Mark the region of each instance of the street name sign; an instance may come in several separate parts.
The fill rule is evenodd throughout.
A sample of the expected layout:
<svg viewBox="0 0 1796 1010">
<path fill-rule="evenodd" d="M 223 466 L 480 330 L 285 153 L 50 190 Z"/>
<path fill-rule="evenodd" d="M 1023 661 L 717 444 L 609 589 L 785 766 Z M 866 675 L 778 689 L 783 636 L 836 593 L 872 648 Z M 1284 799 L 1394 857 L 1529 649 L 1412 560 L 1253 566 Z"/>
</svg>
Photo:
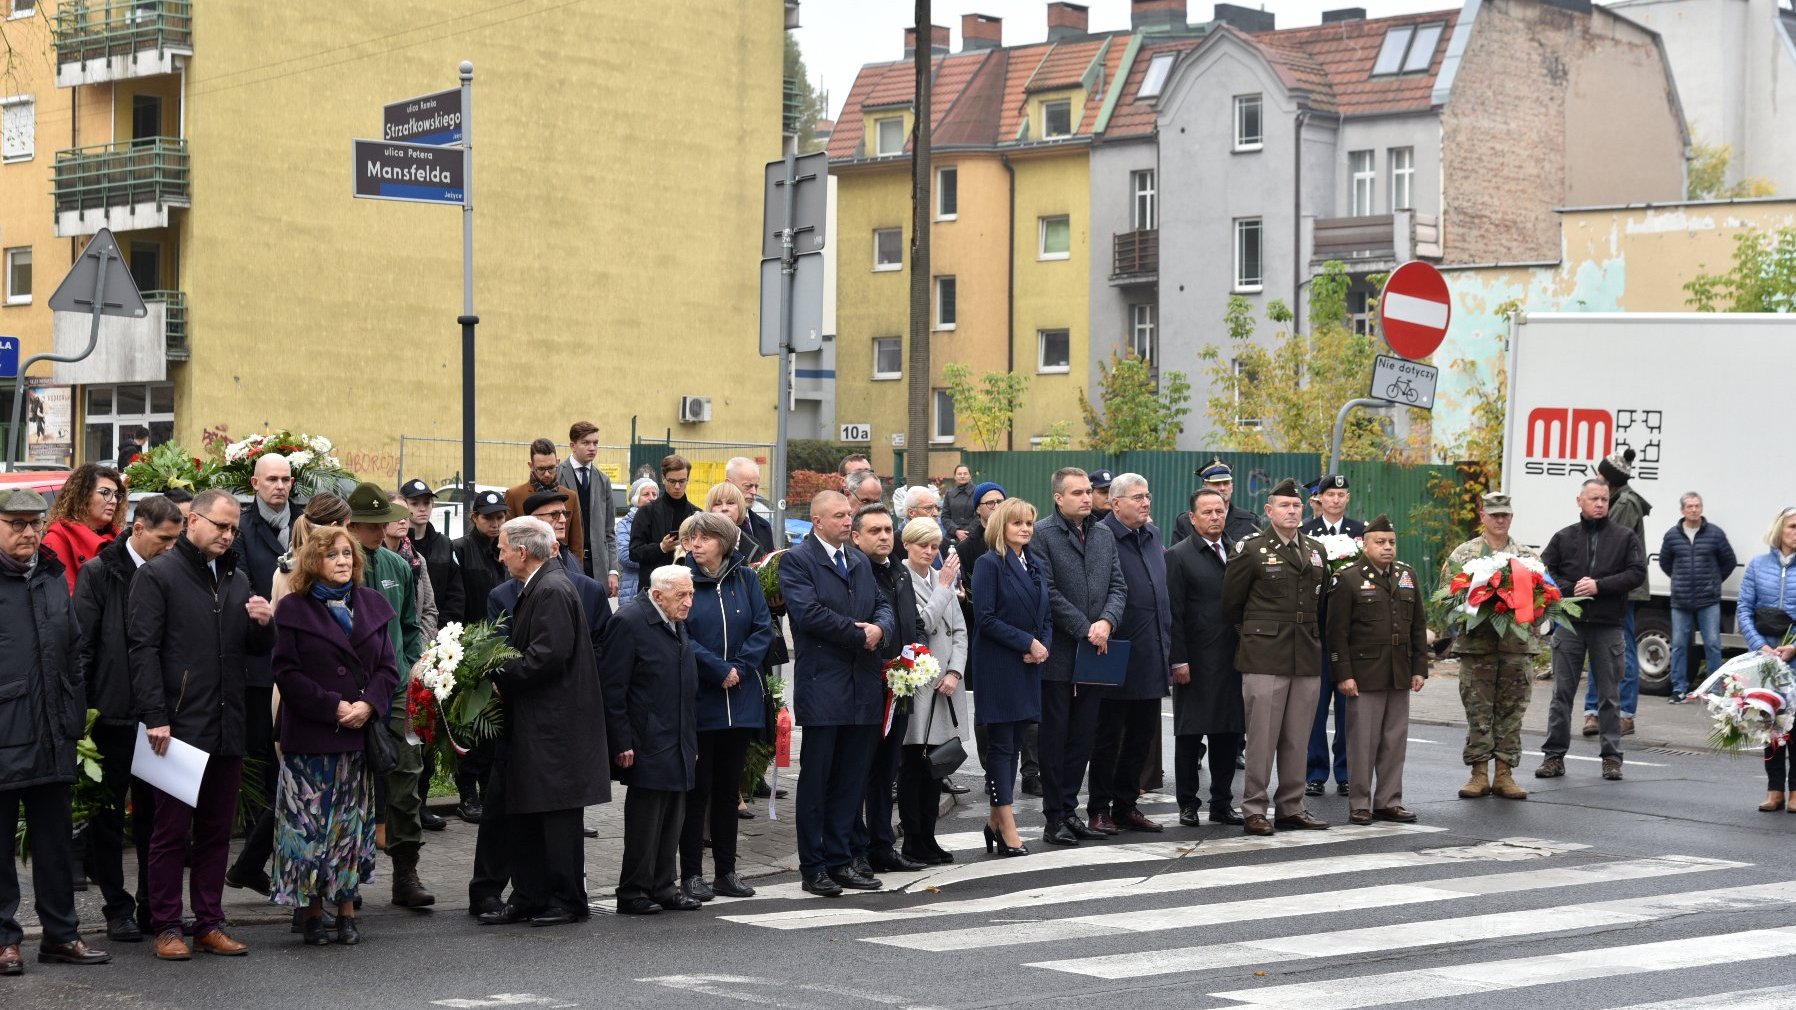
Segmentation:
<svg viewBox="0 0 1796 1010">
<path fill-rule="evenodd" d="M 1378 310 L 1380 327 L 1389 346 L 1400 356 L 1417 361 L 1432 354 L 1444 340 L 1451 317 L 1451 301 L 1446 282 L 1439 270 L 1426 262 L 1410 261 L 1399 266 L 1387 279 L 1379 299 Z"/>
<path fill-rule="evenodd" d="M 358 198 L 459 205 L 465 201 L 465 153 L 462 148 L 358 139 L 353 141 L 355 181 L 354 196 Z"/>
<path fill-rule="evenodd" d="M 1389 355 L 1377 355 L 1371 383 L 1370 397 L 1431 411 L 1436 390 L 1439 370 L 1432 366 Z"/>
<path fill-rule="evenodd" d="M 386 105 L 383 111 L 383 140 L 432 145 L 456 145 L 462 142 L 463 109 L 460 87 L 432 94 L 421 96 Z"/>
</svg>

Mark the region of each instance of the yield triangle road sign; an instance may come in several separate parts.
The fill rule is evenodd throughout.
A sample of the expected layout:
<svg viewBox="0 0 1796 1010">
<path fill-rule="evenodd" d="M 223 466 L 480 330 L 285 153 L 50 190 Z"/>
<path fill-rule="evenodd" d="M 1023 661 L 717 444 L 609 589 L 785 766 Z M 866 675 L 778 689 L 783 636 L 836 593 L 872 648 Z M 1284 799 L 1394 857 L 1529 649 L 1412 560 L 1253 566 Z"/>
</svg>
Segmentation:
<svg viewBox="0 0 1796 1010">
<path fill-rule="evenodd" d="M 103 227 L 86 246 L 66 277 L 48 301 L 53 310 L 88 314 L 95 313 L 94 294 L 97 281 L 104 280 L 97 309 L 99 314 L 142 319 L 148 312 L 111 231 Z"/>
</svg>

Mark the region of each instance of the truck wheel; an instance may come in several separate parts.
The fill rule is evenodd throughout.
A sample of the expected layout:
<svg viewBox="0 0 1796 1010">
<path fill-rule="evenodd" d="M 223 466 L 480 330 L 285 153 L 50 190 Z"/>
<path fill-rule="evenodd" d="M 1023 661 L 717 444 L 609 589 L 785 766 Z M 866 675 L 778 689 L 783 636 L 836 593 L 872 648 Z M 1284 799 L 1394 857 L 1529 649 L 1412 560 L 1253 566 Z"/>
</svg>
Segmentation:
<svg viewBox="0 0 1796 1010">
<path fill-rule="evenodd" d="M 1668 695 L 1671 687 L 1670 667 L 1671 635 L 1669 615 L 1665 611 L 1638 606 L 1636 611 L 1635 626 L 1636 651 L 1640 669 L 1639 689 L 1642 694 Z"/>
</svg>

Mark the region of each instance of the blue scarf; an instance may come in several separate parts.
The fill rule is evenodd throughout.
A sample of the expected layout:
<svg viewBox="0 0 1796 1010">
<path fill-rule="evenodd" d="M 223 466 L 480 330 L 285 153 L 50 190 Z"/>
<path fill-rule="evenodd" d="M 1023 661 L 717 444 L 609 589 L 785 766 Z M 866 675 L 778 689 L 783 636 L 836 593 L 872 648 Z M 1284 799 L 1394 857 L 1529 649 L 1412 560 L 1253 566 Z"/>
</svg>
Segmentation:
<svg viewBox="0 0 1796 1010">
<path fill-rule="evenodd" d="M 349 603 L 349 598 L 355 587 L 353 581 L 335 589 L 320 582 L 316 582 L 311 586 L 310 595 L 323 604 L 326 610 L 336 621 L 342 629 L 346 638 L 352 636 L 353 626 L 353 615 Z"/>
</svg>

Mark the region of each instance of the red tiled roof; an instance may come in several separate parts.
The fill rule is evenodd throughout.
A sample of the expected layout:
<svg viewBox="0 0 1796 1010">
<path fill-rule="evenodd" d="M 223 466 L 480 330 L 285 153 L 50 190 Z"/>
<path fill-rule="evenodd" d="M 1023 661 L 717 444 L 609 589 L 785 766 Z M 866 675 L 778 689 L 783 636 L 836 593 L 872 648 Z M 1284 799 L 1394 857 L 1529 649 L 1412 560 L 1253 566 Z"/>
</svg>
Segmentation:
<svg viewBox="0 0 1796 1010">
<path fill-rule="evenodd" d="M 1255 40 L 1288 91 L 1307 96 L 1309 106 L 1315 110 L 1332 113 L 1336 111 L 1336 99 L 1329 73 L 1321 63 L 1301 47 L 1274 43 L 1270 38 Z"/>
<path fill-rule="evenodd" d="M 1145 44 L 1139 48 L 1127 79 L 1120 85 L 1125 89 L 1113 112 L 1105 132 L 1106 139 L 1151 134 L 1155 128 L 1156 114 L 1152 98 L 1140 99 L 1139 94 L 1148 67 L 1156 56 L 1168 53 L 1181 53 L 1196 46 L 1200 38 L 1184 38 Z"/>
<path fill-rule="evenodd" d="M 915 95 L 915 65 L 911 60 L 865 65 L 857 76 L 827 149 L 831 159 L 846 159 L 867 156 L 869 152 L 861 150 L 863 137 L 862 111 L 866 109 L 910 107 Z M 985 64 L 995 50 L 982 50 L 935 58 L 931 94 L 932 129 L 939 129 L 977 70 Z"/>
<path fill-rule="evenodd" d="M 1312 88 L 1320 82 L 1309 79 L 1319 73 L 1332 93 L 1331 105 L 1344 117 L 1429 109 L 1434 85 L 1457 22 L 1457 10 L 1446 10 L 1253 34 L 1247 37 L 1262 47 L 1276 64 L 1284 63 L 1281 73 L 1290 72 L 1302 87 Z M 1388 29 L 1434 23 L 1446 24 L 1426 72 L 1372 78 L 1371 72 Z M 1300 54 L 1308 59 L 1294 61 L 1284 54 Z"/>
<path fill-rule="evenodd" d="M 998 142 L 997 126 L 1000 116 L 1009 61 L 1009 51 L 998 48 L 990 50 L 990 57 L 981 64 L 961 92 L 959 99 L 941 118 L 932 135 L 932 146 L 991 146 Z"/>
</svg>

